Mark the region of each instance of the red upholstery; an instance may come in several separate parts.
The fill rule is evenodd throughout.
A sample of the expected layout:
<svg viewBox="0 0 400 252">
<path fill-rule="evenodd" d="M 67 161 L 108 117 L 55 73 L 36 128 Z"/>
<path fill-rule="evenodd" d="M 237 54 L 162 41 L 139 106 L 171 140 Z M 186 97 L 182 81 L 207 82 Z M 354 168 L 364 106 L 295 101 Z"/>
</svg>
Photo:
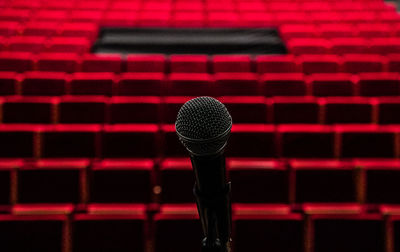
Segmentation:
<svg viewBox="0 0 400 252">
<path fill-rule="evenodd" d="M 400 143 L 400 77 L 400 17 L 394 4 L 374 0 L 352 1 L 263 1 L 199 0 L 150 1 L 98 0 L 76 1 L 0 0 L 0 234 L 0 251 L 150 251 L 161 252 L 198 251 L 202 235 L 192 191 L 194 178 L 187 152 L 178 139 L 174 125 L 179 108 L 189 99 L 203 95 L 215 97 L 226 105 L 233 118 L 232 132 L 226 150 L 228 179 L 232 181 L 233 217 L 233 250 L 237 252 L 253 250 L 295 252 L 400 251 L 400 198 L 398 194 Z M 286 55 L 194 55 L 133 54 L 127 55 L 93 54 L 90 50 L 103 26 L 134 27 L 214 27 L 253 28 L 276 27 L 288 51 Z"/>
</svg>

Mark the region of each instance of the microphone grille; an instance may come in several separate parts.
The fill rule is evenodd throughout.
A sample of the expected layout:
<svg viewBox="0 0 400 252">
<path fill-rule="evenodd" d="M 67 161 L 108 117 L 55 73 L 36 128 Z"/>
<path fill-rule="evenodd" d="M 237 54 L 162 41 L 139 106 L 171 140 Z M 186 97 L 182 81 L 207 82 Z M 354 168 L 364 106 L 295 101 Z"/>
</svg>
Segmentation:
<svg viewBox="0 0 400 252">
<path fill-rule="evenodd" d="M 232 119 L 228 111 L 224 105 L 216 99 L 209 97 L 199 97 L 186 102 L 179 111 L 175 125 L 178 136 L 180 140 L 187 150 L 196 155 L 213 155 L 223 150 L 227 142 L 230 132 L 232 124 Z"/>
<path fill-rule="evenodd" d="M 175 126 L 176 126 L 176 130 L 181 136 L 195 140 L 204 140 L 214 138 L 219 136 L 228 130 L 232 124 L 232 120 L 230 115 L 224 104 L 211 97 L 200 97 L 187 101 L 179 110 Z"/>
</svg>

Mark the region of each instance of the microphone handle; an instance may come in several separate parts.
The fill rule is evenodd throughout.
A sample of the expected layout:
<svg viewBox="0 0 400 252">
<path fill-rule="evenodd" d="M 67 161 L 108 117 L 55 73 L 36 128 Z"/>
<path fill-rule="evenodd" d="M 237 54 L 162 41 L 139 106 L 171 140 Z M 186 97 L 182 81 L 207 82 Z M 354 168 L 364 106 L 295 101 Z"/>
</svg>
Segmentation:
<svg viewBox="0 0 400 252">
<path fill-rule="evenodd" d="M 196 182 L 193 190 L 205 238 L 203 242 L 203 252 L 207 251 L 218 251 L 225 252 L 230 251 L 231 219 L 231 184 L 226 182 L 225 156 L 221 152 L 220 154 L 211 156 L 191 156 L 191 160 L 195 175 L 195 180 Z"/>
</svg>

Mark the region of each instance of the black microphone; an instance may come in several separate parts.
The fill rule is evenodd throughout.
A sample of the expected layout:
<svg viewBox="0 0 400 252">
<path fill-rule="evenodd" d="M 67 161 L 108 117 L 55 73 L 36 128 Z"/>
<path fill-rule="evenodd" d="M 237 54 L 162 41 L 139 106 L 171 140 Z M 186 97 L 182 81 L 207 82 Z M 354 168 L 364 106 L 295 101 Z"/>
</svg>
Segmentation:
<svg viewBox="0 0 400 252">
<path fill-rule="evenodd" d="M 191 161 L 195 176 L 195 184 L 193 190 L 202 226 L 204 237 L 202 244 L 202 251 L 205 252 L 213 251 L 224 252 L 230 251 L 231 233 L 231 206 L 230 193 L 231 189 L 230 184 L 226 182 L 226 172 L 224 151 L 229 137 L 232 125 L 232 119 L 228 111 L 224 105 L 216 99 L 209 97 L 198 97 L 187 102 L 180 108 L 175 125 L 177 134 L 180 140 L 190 154 Z"/>
</svg>

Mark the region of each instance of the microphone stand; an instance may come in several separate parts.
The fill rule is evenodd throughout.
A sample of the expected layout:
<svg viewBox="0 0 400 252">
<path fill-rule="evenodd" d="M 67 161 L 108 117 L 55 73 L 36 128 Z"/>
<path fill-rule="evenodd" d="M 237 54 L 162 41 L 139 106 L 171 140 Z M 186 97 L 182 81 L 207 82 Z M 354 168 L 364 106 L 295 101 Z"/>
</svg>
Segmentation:
<svg viewBox="0 0 400 252">
<path fill-rule="evenodd" d="M 196 201 L 197 207 L 201 221 L 204 238 L 201 244 L 201 252 L 230 252 L 231 248 L 231 224 L 232 220 L 231 207 L 231 184 L 229 181 L 225 186 L 224 190 L 221 191 L 212 195 L 201 194 L 198 189 L 196 182 L 193 191 Z"/>
</svg>

